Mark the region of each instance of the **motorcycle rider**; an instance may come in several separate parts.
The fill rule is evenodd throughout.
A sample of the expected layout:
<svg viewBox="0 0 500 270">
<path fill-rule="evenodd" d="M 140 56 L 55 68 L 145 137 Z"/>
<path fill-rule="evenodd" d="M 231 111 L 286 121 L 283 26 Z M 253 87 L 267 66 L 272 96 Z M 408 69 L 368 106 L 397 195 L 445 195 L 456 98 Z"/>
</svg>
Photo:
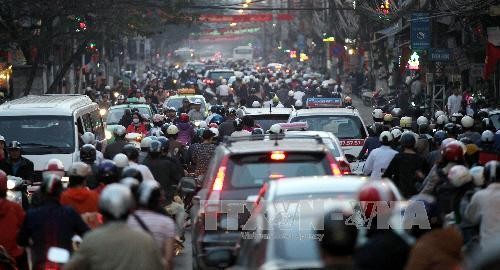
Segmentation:
<svg viewBox="0 0 500 270">
<path fill-rule="evenodd" d="M 104 153 L 104 158 L 107 159 L 113 159 L 115 155 L 122 152 L 123 147 L 127 144 L 128 144 L 127 140 L 125 138 L 126 133 L 126 129 L 124 126 L 118 125 L 120 126 L 115 127 L 113 131 L 113 134 L 115 138 L 114 142 L 107 145 L 105 150 Z"/>
<path fill-rule="evenodd" d="M 379 135 L 379 140 L 382 145 L 378 148 L 374 149 L 368 156 L 363 169 L 363 175 L 370 175 L 370 179 L 380 179 L 383 174 L 393 158 L 398 152 L 392 149 L 391 146 L 393 139 L 392 134 L 388 131 L 384 131 Z"/>
<path fill-rule="evenodd" d="M 190 122 L 190 118 L 188 114 L 181 114 L 179 118 L 179 123 L 175 126 L 177 126 L 176 140 L 182 144 L 185 145 L 189 145 L 191 142 L 194 136 L 194 128 L 192 124 Z M 170 137 L 167 136 L 169 139 L 170 141 Z"/>
<path fill-rule="evenodd" d="M 380 134 L 383 132 L 383 125 L 379 123 L 375 122 L 368 130 L 369 135 L 366 139 L 362 148 L 358 156 L 358 159 L 363 159 L 369 155 L 373 150 L 381 146 L 379 139 Z"/>
<path fill-rule="evenodd" d="M 227 112 L 227 116 L 225 117 L 225 121 L 219 125 L 219 133 L 222 138 L 227 137 L 225 136 L 230 136 L 234 131 L 235 130 L 233 122 L 236 118 L 236 111 L 235 109 L 231 109 Z"/>
<path fill-rule="evenodd" d="M 164 116 L 159 114 L 155 114 L 153 117 L 153 127 L 149 130 L 148 134 L 151 136 L 158 136 L 156 137 L 163 135 L 161 129 L 164 123 Z"/>
<path fill-rule="evenodd" d="M 101 151 L 97 150 L 98 147 L 102 148 L 102 146 L 100 142 L 96 141 L 95 136 L 92 132 L 85 132 L 81 137 L 83 144 L 90 144 L 96 147 L 96 162 L 99 163 L 103 160 L 104 160 L 103 154 Z M 79 151 L 77 155 L 77 160 L 79 160 Z"/>
<path fill-rule="evenodd" d="M 72 239 L 75 234 L 81 236 L 89 230 L 89 228 L 76 211 L 71 206 L 62 206 L 59 202 L 63 188 L 60 175 L 50 174 L 44 177 L 40 190 L 43 197 L 43 202 L 41 206 L 28 210 L 26 217 L 18 236 L 18 242 L 20 246 L 30 247 L 33 269 L 47 269 L 51 264 L 46 257 L 49 247 L 55 246 L 63 248 L 67 250 L 72 250 Z"/>
<path fill-rule="evenodd" d="M 4 161 L 7 157 L 7 152 L 5 148 L 6 146 L 5 138 L 1 135 L 0 136 L 0 162 Z"/>
<path fill-rule="evenodd" d="M 105 224 L 89 233 L 84 237 L 79 249 L 75 253 L 69 262 L 65 265 L 65 269 L 73 270 L 80 269 L 142 269 L 161 270 L 166 268 L 162 265 L 160 252 L 151 235 L 146 232 L 135 230 L 127 226 L 127 219 L 134 206 L 134 200 L 129 188 L 121 184 L 114 183 L 108 186 L 104 189 L 100 197 L 99 204 L 100 211 L 104 217 Z"/>
<path fill-rule="evenodd" d="M 127 127 L 126 132 L 129 133 L 138 133 L 142 135 L 142 136 L 146 136 L 148 132 L 146 125 L 144 123 L 145 118 L 142 117 L 139 112 L 134 112 L 132 116 L 132 123 Z"/>
<path fill-rule="evenodd" d="M 172 187 L 177 185 L 181 176 L 177 174 L 178 170 L 174 167 L 176 166 L 173 162 L 168 159 L 161 158 L 162 148 L 161 142 L 157 141 L 152 141 L 149 150 L 149 154 L 143 164 L 148 167 L 151 172 L 160 185 L 164 192 L 167 201 L 171 201 L 173 197 L 174 191 Z"/>
<path fill-rule="evenodd" d="M 94 190 L 98 193 L 100 194 L 105 187 L 110 184 L 115 183 L 119 180 L 118 168 L 114 162 L 110 160 L 105 160 L 100 164 L 98 166 L 98 171 L 96 175 L 96 177 L 98 180 L 98 185 Z"/>
<path fill-rule="evenodd" d="M 87 185 L 90 189 L 94 189 L 98 186 L 98 182 L 96 178 L 96 176 L 98 172 L 98 166 L 95 161 L 96 161 L 96 152 L 97 152 L 94 146 L 90 144 L 84 144 L 80 149 L 80 160 L 86 164 L 91 168 L 91 174 L 88 176 L 87 181 Z"/>
<path fill-rule="evenodd" d="M 118 124 L 122 126 L 127 127 L 131 124 L 133 120 L 132 113 L 131 109 L 128 109 L 128 108 L 124 110 L 124 114 L 118 123 Z"/>
<path fill-rule="evenodd" d="M 152 137 L 146 137 L 142 139 L 140 143 L 140 151 L 138 161 L 142 164 L 144 160 L 145 160 L 149 153 L 149 149 L 150 145 L 153 140 Z"/>
<path fill-rule="evenodd" d="M 421 116 L 417 118 L 417 124 L 418 138 L 416 142 L 415 149 L 418 154 L 423 157 L 427 156 L 429 154 L 432 142 L 432 138 L 433 138 L 430 134 L 431 131 L 429 125 L 428 119 L 424 116 Z"/>
<path fill-rule="evenodd" d="M 184 98 L 182 101 L 182 105 L 178 110 L 178 115 L 182 115 L 180 114 L 184 113 L 188 114 L 191 108 L 191 103 L 189 99 L 188 98 Z"/>
<path fill-rule="evenodd" d="M 229 136 L 234 137 L 250 136 L 251 134 L 252 133 L 246 130 L 243 130 L 243 122 L 241 119 L 237 118 L 233 121 L 233 124 L 235 131 Z"/>
<path fill-rule="evenodd" d="M 377 123 L 383 123 L 384 114 L 382 110 L 380 109 L 374 109 L 372 112 L 373 121 Z"/>
<path fill-rule="evenodd" d="M 461 124 L 464 130 L 464 132 L 460 135 L 458 137 L 459 140 L 464 137 L 468 137 L 474 144 L 479 145 L 481 141 L 481 136 L 478 132 L 474 131 L 474 119 L 466 114 L 461 120 Z"/>
<path fill-rule="evenodd" d="M 441 150 L 442 141 L 446 139 L 447 135 L 443 130 L 439 130 L 434 133 L 433 140 L 433 150 L 428 154 L 426 158 L 428 166 L 430 167 L 434 166 L 435 163 L 440 160 L 441 156 Z"/>
<path fill-rule="evenodd" d="M 123 147 L 123 153 L 128 157 L 129 161 L 129 167 L 135 168 L 141 172 L 143 180 L 145 181 L 149 180 L 153 180 L 154 181 L 155 179 L 149 168 L 147 166 L 138 163 L 139 153 L 138 149 L 132 144 L 128 144 Z"/>
<path fill-rule="evenodd" d="M 201 112 L 201 100 L 197 99 L 193 101 L 192 108 L 188 113 L 189 119 L 192 121 L 201 121 L 205 120 L 205 116 L 204 112 Z"/>
<path fill-rule="evenodd" d="M 22 149 L 20 141 L 13 141 L 9 143 L 7 150 L 8 150 L 8 157 L 4 161 L 0 162 L 0 169 L 4 171 L 6 174 L 19 177 L 28 182 L 34 181 L 34 166 L 33 162 L 28 159 L 24 158 L 21 154 Z"/>
<path fill-rule="evenodd" d="M 163 257 L 164 269 L 174 269 L 173 263 L 174 251 L 175 225 L 172 219 L 167 216 L 157 213 L 156 210 L 160 207 L 160 203 L 162 199 L 162 194 L 160 185 L 156 182 L 150 181 L 145 181 L 140 184 L 137 191 L 137 203 L 138 209 L 128 216 L 127 225 L 131 228 L 139 231 L 143 231 L 151 235 L 160 251 L 161 256 Z M 160 142 L 156 141 L 153 145 Z"/>
</svg>

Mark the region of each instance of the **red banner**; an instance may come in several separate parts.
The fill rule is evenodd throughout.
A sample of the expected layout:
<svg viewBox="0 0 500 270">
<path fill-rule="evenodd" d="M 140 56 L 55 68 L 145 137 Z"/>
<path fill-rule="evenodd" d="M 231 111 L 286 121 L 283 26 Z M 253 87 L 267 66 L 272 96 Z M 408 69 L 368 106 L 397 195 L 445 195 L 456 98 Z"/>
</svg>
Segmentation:
<svg viewBox="0 0 500 270">
<path fill-rule="evenodd" d="M 214 15 L 216 14 L 208 15 L 201 15 L 197 20 L 201 22 L 218 23 L 231 23 L 254 22 L 269 22 L 274 20 L 272 19 L 284 21 L 289 21 L 293 19 L 292 15 L 284 13 L 286 14 L 253 14 L 231 15 Z"/>
</svg>

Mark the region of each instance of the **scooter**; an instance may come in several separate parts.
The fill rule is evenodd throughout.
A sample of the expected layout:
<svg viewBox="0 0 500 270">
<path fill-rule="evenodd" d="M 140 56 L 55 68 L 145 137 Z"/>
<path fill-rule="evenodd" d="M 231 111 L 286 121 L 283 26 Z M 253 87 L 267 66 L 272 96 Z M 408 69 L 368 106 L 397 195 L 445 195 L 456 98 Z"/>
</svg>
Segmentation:
<svg viewBox="0 0 500 270">
<path fill-rule="evenodd" d="M 23 209 L 28 209 L 30 204 L 28 193 L 28 186 L 24 180 L 22 178 L 14 176 L 8 176 L 7 185 L 7 199 L 10 201 L 17 203 L 23 207 Z"/>
</svg>

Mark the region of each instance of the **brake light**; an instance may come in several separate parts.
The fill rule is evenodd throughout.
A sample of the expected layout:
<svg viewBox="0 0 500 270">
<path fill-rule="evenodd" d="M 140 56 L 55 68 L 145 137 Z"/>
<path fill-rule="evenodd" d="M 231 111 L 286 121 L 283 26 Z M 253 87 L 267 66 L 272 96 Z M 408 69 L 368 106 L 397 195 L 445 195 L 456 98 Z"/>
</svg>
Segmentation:
<svg viewBox="0 0 500 270">
<path fill-rule="evenodd" d="M 220 194 L 223 188 L 224 180 L 225 180 L 228 158 L 227 156 L 222 159 L 222 160 L 220 165 L 213 183 L 211 192 L 209 194 L 208 199 L 205 205 L 205 212 L 217 212 L 219 209 Z"/>
<path fill-rule="evenodd" d="M 222 167 L 219 167 L 212 189 L 212 191 L 221 191 L 222 189 L 225 176 L 226 167 L 224 166 L 220 166 Z"/>
<path fill-rule="evenodd" d="M 341 173 L 345 175 L 346 174 L 350 174 L 351 172 L 350 166 L 346 161 L 342 160 L 339 163 L 339 165 Z"/>
<path fill-rule="evenodd" d="M 342 175 L 341 170 L 340 171 L 338 164 L 337 166 L 337 162 L 329 153 L 327 156 L 328 162 L 329 160 L 330 165 L 333 175 L 338 176 Z"/>
<path fill-rule="evenodd" d="M 280 161 L 280 160 L 284 160 L 286 157 L 286 155 L 284 151 L 273 151 L 271 154 L 270 158 L 273 160 Z"/>
</svg>

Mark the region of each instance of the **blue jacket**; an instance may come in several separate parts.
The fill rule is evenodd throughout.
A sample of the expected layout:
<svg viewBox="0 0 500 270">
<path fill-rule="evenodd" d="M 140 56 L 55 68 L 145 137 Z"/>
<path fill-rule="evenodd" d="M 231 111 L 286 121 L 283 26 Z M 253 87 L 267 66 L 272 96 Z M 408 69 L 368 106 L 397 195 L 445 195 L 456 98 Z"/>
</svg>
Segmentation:
<svg viewBox="0 0 500 270">
<path fill-rule="evenodd" d="M 362 150 L 361 150 L 359 155 L 358 158 L 361 158 L 365 156 L 366 154 L 366 158 L 370 153 L 371 151 L 381 146 L 381 144 L 378 137 L 372 136 L 368 137 L 367 137 L 364 143 Z"/>
</svg>

